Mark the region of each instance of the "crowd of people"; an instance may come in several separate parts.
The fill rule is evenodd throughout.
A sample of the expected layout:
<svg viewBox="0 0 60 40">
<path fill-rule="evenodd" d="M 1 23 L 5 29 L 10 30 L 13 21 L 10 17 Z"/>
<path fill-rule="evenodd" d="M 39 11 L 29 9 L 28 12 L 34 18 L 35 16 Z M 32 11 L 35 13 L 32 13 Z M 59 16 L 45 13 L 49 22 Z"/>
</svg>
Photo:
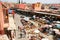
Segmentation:
<svg viewBox="0 0 60 40">
<path fill-rule="evenodd" d="M 59 27 L 58 28 L 56 24 L 60 24 L 60 23 L 56 23 L 60 21 L 57 21 L 57 18 L 53 16 L 50 16 L 48 17 L 49 16 L 41 17 L 41 18 L 40 17 L 36 17 L 36 15 L 33 15 L 32 17 L 29 18 L 29 20 L 36 22 L 37 20 L 39 26 L 38 26 L 38 29 L 42 33 L 46 35 L 53 35 L 54 38 L 53 38 L 54 40 L 60 40 L 60 34 L 57 34 L 57 33 L 60 32 L 60 28 Z M 24 19 L 20 20 L 23 25 L 24 26 L 31 24 L 31 25 L 35 25 L 33 23 L 30 23 L 29 21 L 25 20 Z M 30 40 L 35 40 L 34 38 L 36 37 L 33 36 L 33 37 L 31 36 L 31 39 Z M 40 40 L 44 39 L 44 37 L 41 36 L 42 37 Z M 25 30 L 25 33 L 24 33 L 26 37 L 26 30 Z M 20 34 L 21 38 L 23 33 Z M 31 26 L 31 27 L 33 27 L 34 30 L 34 26 Z M 30 26 L 28 26 L 29 28 Z M 57 32 L 58 29 L 58 32 Z M 25 29 L 25 28 L 24 28 Z M 57 33 L 56 32 L 57 32 Z M 45 38 L 46 39 L 46 38 Z M 36 40 L 37 40 L 37 39 Z M 48 40 L 48 39 L 47 39 Z"/>
</svg>

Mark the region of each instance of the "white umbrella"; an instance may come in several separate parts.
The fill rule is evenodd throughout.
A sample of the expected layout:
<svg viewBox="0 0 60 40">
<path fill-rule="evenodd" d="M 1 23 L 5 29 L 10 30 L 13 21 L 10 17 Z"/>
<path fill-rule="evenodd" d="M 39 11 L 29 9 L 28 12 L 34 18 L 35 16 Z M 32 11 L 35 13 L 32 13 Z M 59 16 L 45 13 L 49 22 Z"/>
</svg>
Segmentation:
<svg viewBox="0 0 60 40">
<path fill-rule="evenodd" d="M 57 29 L 52 29 L 54 30 L 52 31 L 59 32 L 59 30 Z"/>
<path fill-rule="evenodd" d="M 29 18 L 27 17 L 25 17 L 24 20 L 29 21 Z"/>
<path fill-rule="evenodd" d="M 58 23 L 60 24 L 60 21 L 55 22 Z"/>
<path fill-rule="evenodd" d="M 49 27 L 52 27 L 52 25 L 49 25 Z"/>
<path fill-rule="evenodd" d="M 36 29 L 37 30 L 34 30 L 35 33 L 39 33 L 40 31 Z"/>
<path fill-rule="evenodd" d="M 43 38 L 40 40 L 50 40 L 47 38 Z"/>
</svg>

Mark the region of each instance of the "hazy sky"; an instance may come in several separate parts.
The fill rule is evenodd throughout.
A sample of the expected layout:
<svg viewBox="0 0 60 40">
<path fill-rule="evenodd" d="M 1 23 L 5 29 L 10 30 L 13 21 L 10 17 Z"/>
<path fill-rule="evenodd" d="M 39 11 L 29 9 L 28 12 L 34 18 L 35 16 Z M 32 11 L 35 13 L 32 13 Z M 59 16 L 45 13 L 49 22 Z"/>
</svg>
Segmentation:
<svg viewBox="0 0 60 40">
<path fill-rule="evenodd" d="M 32 3 L 38 2 L 45 3 L 49 3 L 47 4 L 52 3 L 60 3 L 60 0 L 23 0 L 23 2 Z M 18 0 L 2 0 L 0 1 L 7 2 L 16 2 L 17 4 Z"/>
</svg>

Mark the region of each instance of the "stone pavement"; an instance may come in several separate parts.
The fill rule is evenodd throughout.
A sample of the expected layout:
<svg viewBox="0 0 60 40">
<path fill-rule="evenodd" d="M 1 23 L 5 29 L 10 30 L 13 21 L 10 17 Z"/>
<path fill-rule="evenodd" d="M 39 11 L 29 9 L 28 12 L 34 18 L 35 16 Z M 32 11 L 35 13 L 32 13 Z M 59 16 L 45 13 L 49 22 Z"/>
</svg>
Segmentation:
<svg viewBox="0 0 60 40">
<path fill-rule="evenodd" d="M 16 36 L 15 40 L 29 40 L 27 37 L 23 38 L 19 38 L 20 36 L 20 31 L 18 31 L 18 26 L 22 26 L 21 27 L 23 26 L 20 20 L 21 20 L 20 16 L 22 15 L 15 14 L 14 19 L 15 24 L 17 29 L 16 32 Z"/>
<path fill-rule="evenodd" d="M 7 36 L 8 35 L 3 34 L 5 35 L 0 35 L 0 40 L 9 40 Z"/>
<path fill-rule="evenodd" d="M 13 15 L 11 14 L 9 14 L 9 25 L 8 30 L 14 30 L 15 29 L 16 31 L 16 25 L 14 23 Z"/>
</svg>

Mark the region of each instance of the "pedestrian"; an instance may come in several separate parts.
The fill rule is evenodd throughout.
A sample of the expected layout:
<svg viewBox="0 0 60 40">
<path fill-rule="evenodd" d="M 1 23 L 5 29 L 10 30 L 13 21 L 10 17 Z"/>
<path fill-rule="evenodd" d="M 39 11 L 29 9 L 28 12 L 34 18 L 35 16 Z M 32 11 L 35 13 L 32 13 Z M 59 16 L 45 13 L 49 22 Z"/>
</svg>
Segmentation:
<svg viewBox="0 0 60 40">
<path fill-rule="evenodd" d="M 15 40 L 15 30 L 12 30 L 11 32 L 12 40 Z"/>
<path fill-rule="evenodd" d="M 14 18 L 15 13 L 13 9 L 12 11 L 13 17 Z"/>
<path fill-rule="evenodd" d="M 14 28 L 14 36 L 16 36 L 16 30 Z"/>
<path fill-rule="evenodd" d="M 24 38 L 26 36 L 26 32 L 23 28 L 21 31 L 20 29 L 20 38 Z"/>
<path fill-rule="evenodd" d="M 18 31 L 21 31 L 22 29 L 19 25 L 18 27 Z"/>
<path fill-rule="evenodd" d="M 8 30 L 8 34 L 7 32 L 8 36 L 8 38 L 11 40 L 12 40 L 11 31 L 12 30 Z"/>
<path fill-rule="evenodd" d="M 18 29 L 19 31 L 19 27 L 18 25 Z"/>
<path fill-rule="evenodd" d="M 22 34 L 23 34 L 21 29 L 20 32 L 20 38 L 22 38 Z"/>
<path fill-rule="evenodd" d="M 26 36 L 26 32 L 23 28 L 22 33 L 23 31 L 23 36 L 24 38 Z"/>
<path fill-rule="evenodd" d="M 11 33 L 12 38 L 14 38 L 14 30 L 12 30 Z"/>
</svg>

